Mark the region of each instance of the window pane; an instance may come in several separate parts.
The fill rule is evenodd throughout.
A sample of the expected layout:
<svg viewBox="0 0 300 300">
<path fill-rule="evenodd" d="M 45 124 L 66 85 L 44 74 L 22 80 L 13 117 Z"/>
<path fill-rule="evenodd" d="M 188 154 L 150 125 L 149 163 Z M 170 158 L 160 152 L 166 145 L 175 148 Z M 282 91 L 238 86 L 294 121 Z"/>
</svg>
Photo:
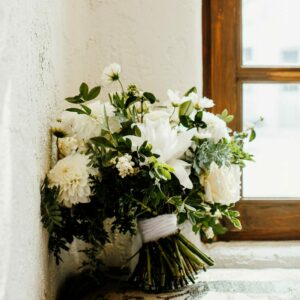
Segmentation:
<svg viewBox="0 0 300 300">
<path fill-rule="evenodd" d="M 300 66 L 300 40 L 298 34 L 300 31 L 300 17 L 299 19 L 300 4 L 300 0 L 242 0 L 242 25 L 243 47 L 243 65 L 271 66 Z"/>
<path fill-rule="evenodd" d="M 300 84 L 255 84 L 243 84 L 243 123 L 254 122 L 261 116 L 265 119 L 256 126 L 257 137 L 253 142 L 246 145 L 246 150 L 254 154 L 256 162 L 252 163 L 248 163 L 243 175 L 243 197 L 300 197 Z"/>
</svg>

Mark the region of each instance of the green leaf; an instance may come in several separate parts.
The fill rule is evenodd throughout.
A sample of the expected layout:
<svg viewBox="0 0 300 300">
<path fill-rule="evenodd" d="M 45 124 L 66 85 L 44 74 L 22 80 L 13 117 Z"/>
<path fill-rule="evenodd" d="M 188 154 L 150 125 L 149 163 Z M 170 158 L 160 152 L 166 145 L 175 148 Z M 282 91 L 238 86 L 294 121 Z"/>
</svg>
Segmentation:
<svg viewBox="0 0 300 300">
<path fill-rule="evenodd" d="M 151 104 L 155 103 L 156 99 L 156 98 L 153 94 L 148 92 L 144 92 L 143 95 Z"/>
<path fill-rule="evenodd" d="M 90 115 L 92 111 L 91 110 L 88 106 L 81 104 L 80 105 L 88 115 Z"/>
<path fill-rule="evenodd" d="M 129 97 L 128 97 L 125 104 L 125 108 L 127 108 L 132 104 L 138 101 L 138 98 L 135 96 L 131 96 Z"/>
<path fill-rule="evenodd" d="M 192 128 L 194 125 L 192 120 L 191 120 L 189 116 L 183 115 L 184 116 L 180 116 L 180 122 L 184 127 L 188 128 Z"/>
<path fill-rule="evenodd" d="M 191 92 L 197 93 L 197 88 L 195 87 L 193 87 L 187 91 L 184 95 L 185 96 L 189 96 L 189 94 L 193 93 Z"/>
<path fill-rule="evenodd" d="M 66 99 L 65 100 L 69 102 L 70 103 L 77 104 L 85 102 L 81 99 L 80 95 L 77 96 L 64 98 Z"/>
<path fill-rule="evenodd" d="M 195 116 L 195 122 L 199 123 L 202 122 L 203 112 L 204 111 L 198 111 Z"/>
<path fill-rule="evenodd" d="M 190 114 L 193 110 L 193 108 L 192 101 L 189 100 L 184 102 L 179 106 L 179 116 L 190 115 Z"/>
<path fill-rule="evenodd" d="M 78 108 L 70 108 L 66 109 L 66 111 L 73 112 L 75 112 L 79 114 L 87 114 L 86 111 L 82 110 Z"/>
<path fill-rule="evenodd" d="M 87 101 L 95 99 L 100 93 L 101 89 L 101 87 L 99 86 L 95 86 L 97 87 L 92 88 L 88 94 L 87 97 L 86 101 L 87 99 Z"/>
<path fill-rule="evenodd" d="M 80 90 L 80 96 L 82 96 L 86 101 L 88 94 L 88 86 L 84 81 L 80 86 L 79 92 Z"/>
<path fill-rule="evenodd" d="M 110 141 L 103 137 L 99 136 L 100 137 L 94 137 L 90 139 L 91 142 L 97 146 L 99 146 L 115 149 L 115 147 Z"/>
<path fill-rule="evenodd" d="M 254 140 L 256 137 L 256 133 L 254 129 L 251 129 L 250 137 L 249 140 L 250 142 Z"/>
</svg>

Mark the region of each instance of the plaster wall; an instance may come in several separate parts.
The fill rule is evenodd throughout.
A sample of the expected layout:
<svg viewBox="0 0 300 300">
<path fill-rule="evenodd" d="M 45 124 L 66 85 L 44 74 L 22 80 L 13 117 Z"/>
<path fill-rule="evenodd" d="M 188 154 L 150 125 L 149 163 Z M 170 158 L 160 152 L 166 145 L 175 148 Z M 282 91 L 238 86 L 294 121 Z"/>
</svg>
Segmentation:
<svg viewBox="0 0 300 300">
<path fill-rule="evenodd" d="M 7 300 L 38 300 L 51 298 L 49 263 L 46 234 L 42 229 L 40 221 L 40 197 L 39 190 L 41 181 L 49 164 L 49 152 L 50 136 L 48 132 L 49 121 L 53 116 L 58 107 L 58 101 L 63 95 L 64 80 L 63 71 L 63 37 L 61 29 L 63 20 L 64 8 L 60 0 L 47 1 L 43 0 L 2 0 L 0 4 L 0 143 L 0 256 L 0 299 Z"/>
</svg>

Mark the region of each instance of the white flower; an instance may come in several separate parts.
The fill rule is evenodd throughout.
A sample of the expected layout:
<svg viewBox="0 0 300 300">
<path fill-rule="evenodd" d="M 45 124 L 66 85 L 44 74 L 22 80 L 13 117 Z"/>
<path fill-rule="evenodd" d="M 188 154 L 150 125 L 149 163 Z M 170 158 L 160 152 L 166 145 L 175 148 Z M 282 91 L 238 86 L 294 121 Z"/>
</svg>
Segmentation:
<svg viewBox="0 0 300 300">
<path fill-rule="evenodd" d="M 248 129 L 253 129 L 255 126 L 255 124 L 250 122 L 248 122 L 245 124 L 245 128 Z"/>
<path fill-rule="evenodd" d="M 51 130 L 54 135 L 60 138 L 63 137 L 68 136 L 70 134 L 71 130 L 67 124 L 61 121 L 55 121 L 51 123 Z"/>
<path fill-rule="evenodd" d="M 114 114 L 114 107 L 109 103 L 101 103 L 97 101 L 86 105 L 93 111 L 90 116 L 75 113 L 75 112 L 64 111 L 62 114 L 62 121 L 70 127 L 73 135 L 78 139 L 87 141 L 89 139 L 96 136 L 99 136 L 101 132 L 101 126 L 105 124 L 104 112 L 104 108 L 108 117 L 108 121 L 110 128 L 111 132 L 117 132 L 121 128 L 119 122 Z"/>
<path fill-rule="evenodd" d="M 116 63 L 113 63 L 108 66 L 104 68 L 101 79 L 103 84 L 108 84 L 114 81 L 119 80 L 119 75 L 121 72 L 121 67 L 120 65 Z"/>
<path fill-rule="evenodd" d="M 168 121 L 170 116 L 168 112 L 161 110 L 154 110 L 144 115 L 144 121 L 147 122 L 154 122 L 160 120 L 164 120 Z"/>
<path fill-rule="evenodd" d="M 119 175 L 123 178 L 127 176 L 128 175 L 132 175 L 134 172 L 134 167 L 133 169 L 134 164 L 135 163 L 130 160 L 132 160 L 132 156 L 128 154 L 124 154 L 126 155 L 120 157 L 117 159 L 118 161 L 116 165 L 116 167 L 119 171 Z"/>
<path fill-rule="evenodd" d="M 49 184 L 50 187 L 56 186 L 60 186 L 59 199 L 58 199 L 65 207 L 70 207 L 73 205 L 80 203 L 87 203 L 90 201 L 91 191 L 89 184 L 89 175 L 94 173 L 96 171 L 88 166 L 89 162 L 89 158 L 87 156 L 79 154 L 74 154 L 74 155 L 66 157 L 60 160 L 48 174 Z"/>
<path fill-rule="evenodd" d="M 228 205 L 235 202 L 239 201 L 240 197 L 241 175 L 240 166 L 236 165 L 218 167 L 216 163 L 213 162 L 210 166 L 210 169 L 208 174 L 201 177 L 200 182 L 204 186 L 205 192 L 205 200 L 210 203 L 219 203 L 224 205 Z"/>
<path fill-rule="evenodd" d="M 203 228 L 203 230 L 205 234 L 207 239 L 213 239 L 215 235 L 214 234 L 212 227 L 207 227 L 209 228 Z"/>
<path fill-rule="evenodd" d="M 192 189 L 193 185 L 189 177 L 190 171 L 190 164 L 180 159 L 191 145 L 192 141 L 191 140 L 194 135 L 195 131 L 191 130 L 183 132 L 178 132 L 176 128 L 172 128 L 166 115 L 162 114 L 160 119 L 158 113 L 156 114 L 148 114 L 144 123 L 138 125 L 141 132 L 141 137 L 133 136 L 128 136 L 132 142 L 132 147 L 134 151 L 145 141 L 152 145 L 152 152 L 159 155 L 158 161 L 165 163 L 172 167 L 174 170 L 174 174 L 185 188 Z"/>
<path fill-rule="evenodd" d="M 198 133 L 203 136 L 207 135 L 208 136 L 216 143 L 220 141 L 222 138 L 229 139 L 230 139 L 229 132 L 228 134 L 228 129 L 225 122 L 215 115 L 209 112 L 204 111 L 202 121 L 204 121 L 207 125 L 207 127 L 203 129 L 199 129 Z"/>
<path fill-rule="evenodd" d="M 73 137 L 67 137 L 63 138 L 60 138 L 58 141 L 58 148 L 60 153 L 64 156 L 68 156 L 74 154 L 79 147 L 79 144 L 77 139 Z"/>
<path fill-rule="evenodd" d="M 202 109 L 211 108 L 215 105 L 213 100 L 210 99 L 206 97 L 204 97 L 198 100 L 198 98 L 194 103 L 195 108 L 198 109 Z"/>
<path fill-rule="evenodd" d="M 167 92 L 167 93 L 169 100 L 170 101 L 172 105 L 177 106 L 184 102 L 182 98 L 181 96 L 180 98 L 180 92 L 178 91 L 172 91 L 170 88 Z"/>
</svg>

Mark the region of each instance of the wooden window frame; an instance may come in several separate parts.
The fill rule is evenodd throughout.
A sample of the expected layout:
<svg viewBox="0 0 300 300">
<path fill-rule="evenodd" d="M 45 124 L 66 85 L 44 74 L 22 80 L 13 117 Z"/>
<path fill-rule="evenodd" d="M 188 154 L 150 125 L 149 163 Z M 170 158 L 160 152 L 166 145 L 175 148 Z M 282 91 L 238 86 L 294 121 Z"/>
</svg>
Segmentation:
<svg viewBox="0 0 300 300">
<path fill-rule="evenodd" d="M 203 0 L 202 12 L 203 44 L 203 92 L 204 96 L 214 99 L 217 105 L 215 112 L 219 112 L 226 108 L 235 115 L 235 119 L 231 124 L 232 129 L 237 130 L 242 130 L 242 83 L 248 82 L 255 83 L 300 83 L 300 68 L 272 67 L 246 67 L 242 66 L 241 43 L 242 43 L 241 34 L 241 5 L 242 0 Z M 300 201 L 295 199 L 286 198 L 274 199 L 259 198 L 243 199 L 236 205 L 241 214 L 241 221 L 244 228 L 240 231 L 233 228 L 219 239 L 224 240 L 296 240 L 300 239 Z"/>
</svg>

